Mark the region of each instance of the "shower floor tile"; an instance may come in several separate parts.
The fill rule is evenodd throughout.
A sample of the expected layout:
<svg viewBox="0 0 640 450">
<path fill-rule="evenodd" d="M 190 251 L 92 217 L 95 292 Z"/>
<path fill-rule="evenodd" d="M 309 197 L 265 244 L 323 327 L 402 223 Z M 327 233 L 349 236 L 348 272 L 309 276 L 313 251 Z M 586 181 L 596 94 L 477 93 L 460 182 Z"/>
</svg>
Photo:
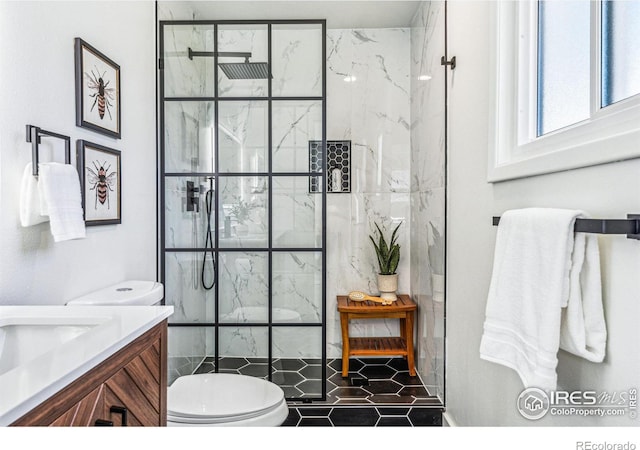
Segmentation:
<svg viewBox="0 0 640 450">
<path fill-rule="evenodd" d="M 348 378 L 341 375 L 342 359 L 331 359 L 326 362 L 326 399 L 321 399 L 322 379 L 322 368 L 320 359 L 274 359 L 271 380 L 284 390 L 290 409 L 290 416 L 282 426 L 441 426 L 443 406 L 439 398 L 431 395 L 418 376 L 409 376 L 407 362 L 401 358 L 350 358 Z M 220 372 L 244 374 L 268 379 L 268 366 L 266 358 L 226 358 L 219 358 Z M 214 358 L 205 358 L 193 373 L 207 373 L 215 371 Z"/>
</svg>

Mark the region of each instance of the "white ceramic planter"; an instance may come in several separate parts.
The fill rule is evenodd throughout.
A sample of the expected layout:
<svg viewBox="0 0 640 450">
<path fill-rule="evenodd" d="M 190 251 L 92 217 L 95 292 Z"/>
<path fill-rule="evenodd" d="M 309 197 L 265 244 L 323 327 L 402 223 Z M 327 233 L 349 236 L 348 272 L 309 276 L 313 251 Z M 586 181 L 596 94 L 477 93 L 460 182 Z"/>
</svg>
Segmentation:
<svg viewBox="0 0 640 450">
<path fill-rule="evenodd" d="M 398 274 L 388 275 L 377 274 L 377 279 L 378 289 L 380 292 L 380 296 L 382 299 L 394 301 L 398 299 L 396 294 L 398 286 Z"/>
</svg>

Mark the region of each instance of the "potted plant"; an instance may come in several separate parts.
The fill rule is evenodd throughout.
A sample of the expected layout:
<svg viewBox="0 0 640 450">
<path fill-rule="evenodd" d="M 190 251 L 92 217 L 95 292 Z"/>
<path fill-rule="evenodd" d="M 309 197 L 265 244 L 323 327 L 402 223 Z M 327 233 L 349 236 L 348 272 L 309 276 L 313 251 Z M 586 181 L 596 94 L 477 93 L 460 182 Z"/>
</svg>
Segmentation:
<svg viewBox="0 0 640 450">
<path fill-rule="evenodd" d="M 380 291 L 380 297 L 384 299 L 393 301 L 397 300 L 398 275 L 396 272 L 400 257 L 400 246 L 396 242 L 398 237 L 397 233 L 402 221 L 395 228 L 391 235 L 391 238 L 387 241 L 383 233 L 377 223 L 374 223 L 377 231 L 377 237 L 368 235 L 374 247 L 378 261 L 379 267 L 379 272 L 377 275 L 378 290 Z"/>
</svg>

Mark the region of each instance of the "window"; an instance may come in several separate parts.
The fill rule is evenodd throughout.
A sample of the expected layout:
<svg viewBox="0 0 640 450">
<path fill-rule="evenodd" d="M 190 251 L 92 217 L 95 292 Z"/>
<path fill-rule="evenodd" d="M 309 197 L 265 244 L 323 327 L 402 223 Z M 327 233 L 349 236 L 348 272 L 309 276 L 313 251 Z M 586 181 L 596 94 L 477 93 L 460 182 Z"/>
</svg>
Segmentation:
<svg viewBox="0 0 640 450">
<path fill-rule="evenodd" d="M 495 95 L 496 101 L 488 177 L 491 182 L 523 177 L 593 165 L 640 156 L 640 2 L 620 1 L 546 0 L 542 1 L 500 2 L 495 3 L 498 24 L 496 36 L 497 54 Z"/>
</svg>

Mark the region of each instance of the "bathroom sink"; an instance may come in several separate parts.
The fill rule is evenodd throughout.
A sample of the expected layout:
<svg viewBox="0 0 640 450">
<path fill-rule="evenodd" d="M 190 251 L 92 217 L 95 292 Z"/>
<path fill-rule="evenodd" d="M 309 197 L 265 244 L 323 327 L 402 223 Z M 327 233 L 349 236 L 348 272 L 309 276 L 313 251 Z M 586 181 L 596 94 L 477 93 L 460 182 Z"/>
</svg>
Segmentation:
<svg viewBox="0 0 640 450">
<path fill-rule="evenodd" d="M 15 305 L 11 306 L 0 306 L 0 427 L 8 425 L 69 384 L 163 320 L 173 313 L 173 306 L 65 306 Z"/>
<path fill-rule="evenodd" d="M 67 342 L 77 338 L 99 325 L 103 324 L 109 320 L 107 317 L 93 318 L 83 317 L 61 318 L 44 318 L 15 317 L 0 319 L 0 375 L 1 375 L 38 357 Z"/>
</svg>

